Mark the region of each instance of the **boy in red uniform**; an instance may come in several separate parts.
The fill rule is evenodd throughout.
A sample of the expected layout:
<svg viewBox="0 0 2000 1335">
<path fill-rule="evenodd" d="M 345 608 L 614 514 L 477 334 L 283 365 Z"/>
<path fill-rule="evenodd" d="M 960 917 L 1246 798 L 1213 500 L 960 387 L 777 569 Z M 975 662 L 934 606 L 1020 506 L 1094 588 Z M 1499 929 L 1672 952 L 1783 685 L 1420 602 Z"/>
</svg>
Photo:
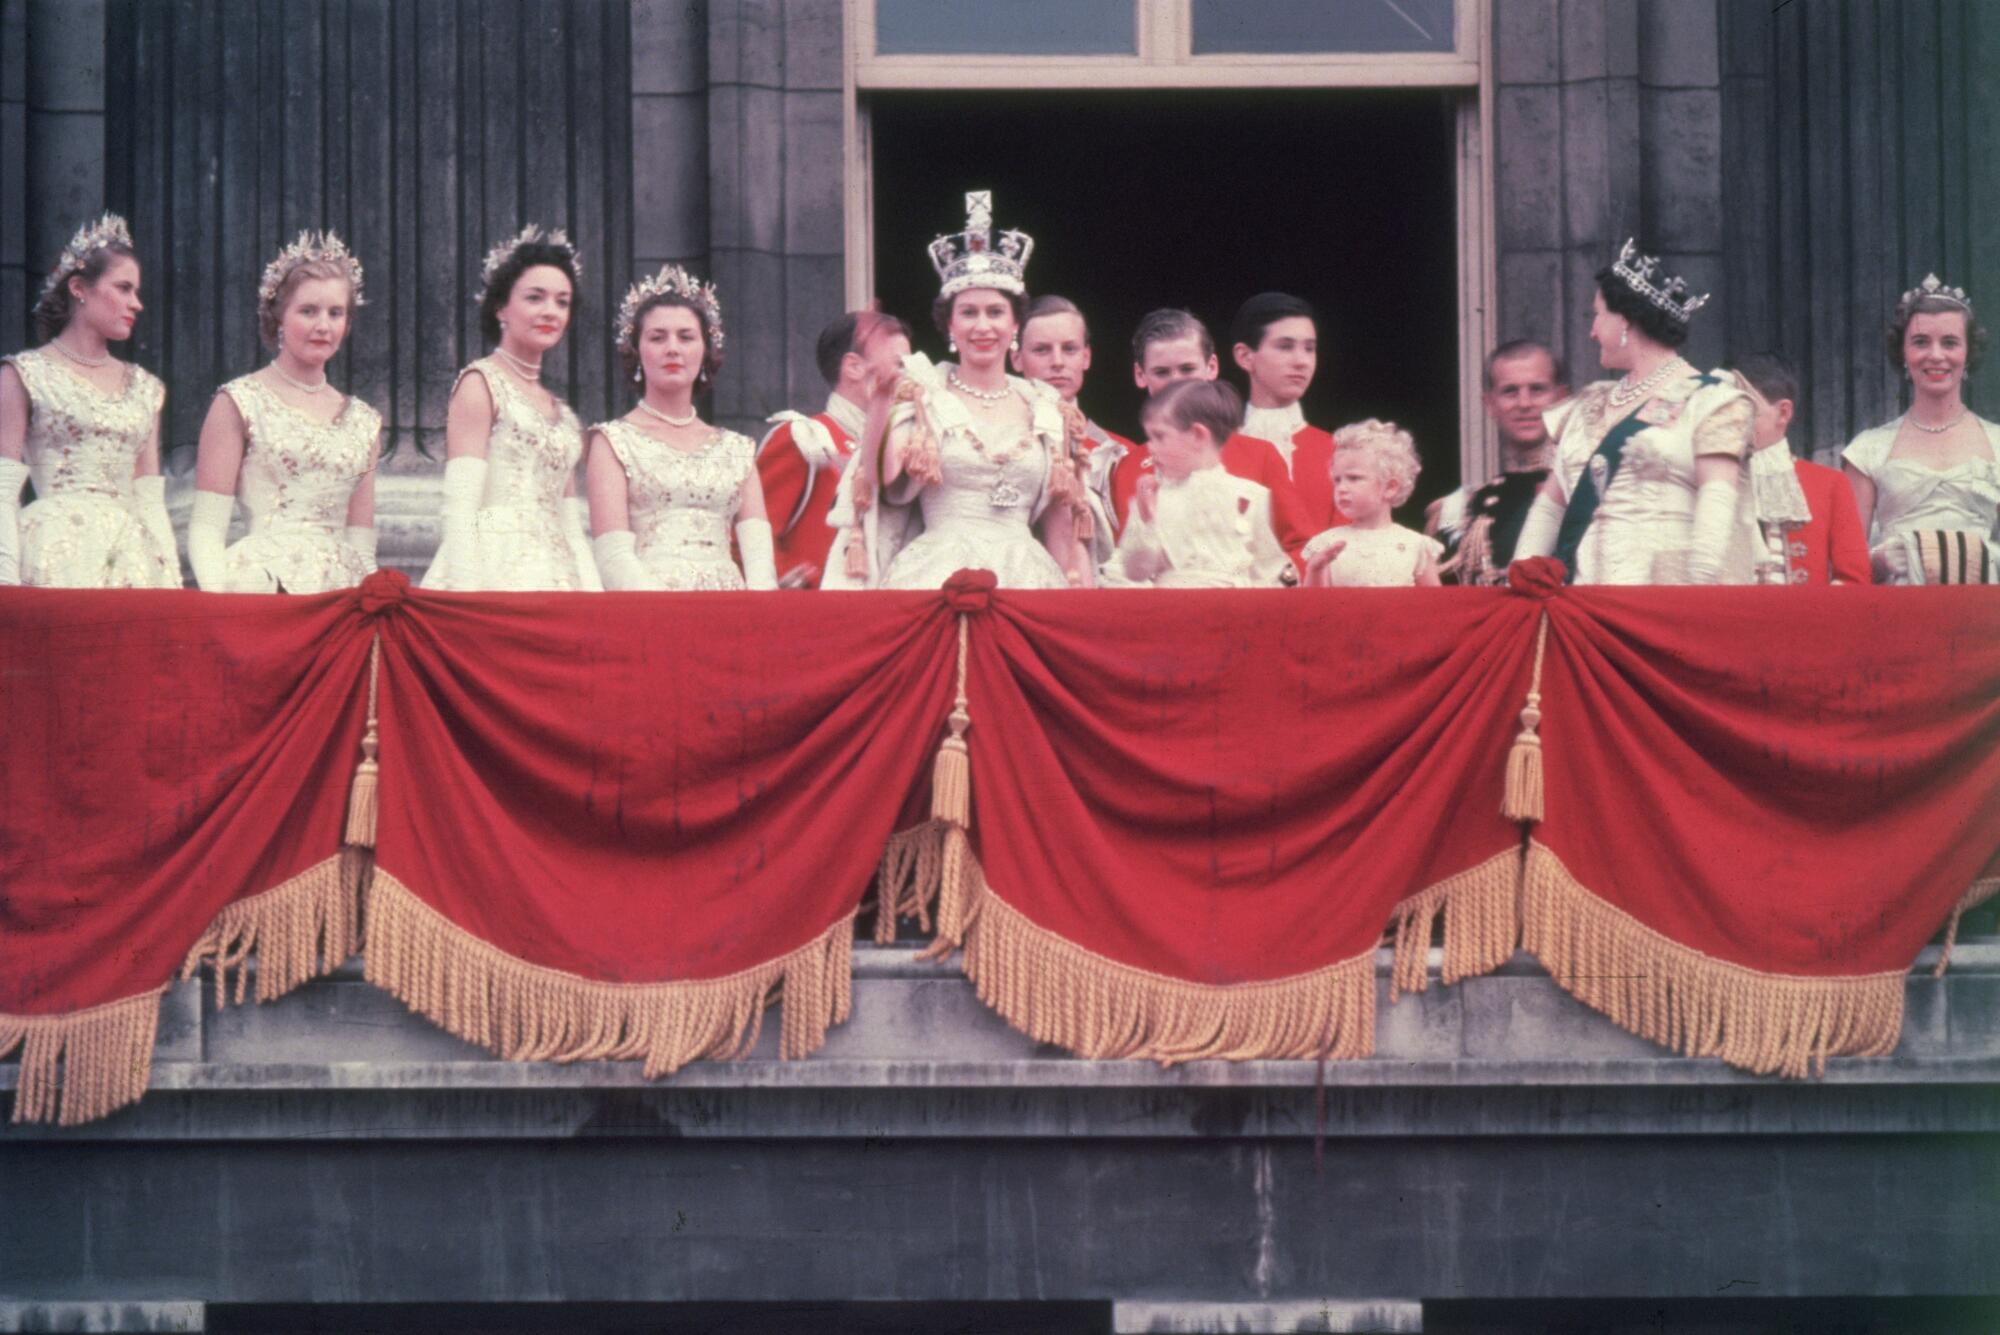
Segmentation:
<svg viewBox="0 0 2000 1335">
<path fill-rule="evenodd" d="M 1162 309 L 1144 316 L 1133 338 L 1134 378 L 1137 385 L 1151 395 L 1171 384 L 1187 379 L 1216 380 L 1219 369 L 1212 338 L 1205 324 L 1186 310 Z M 1293 487 L 1290 471 L 1274 444 L 1238 432 L 1225 441 L 1220 454 L 1224 469 L 1234 476 L 1263 485 L 1271 493 L 1273 528 L 1281 544 L 1296 563 L 1299 551 L 1318 528 L 1310 524 Z M 1111 493 L 1117 509 L 1115 520 L 1122 530 L 1136 483 L 1150 469 L 1141 445 L 1138 458 L 1128 458 L 1112 478 Z"/>
<path fill-rule="evenodd" d="M 842 471 L 862 428 L 866 404 L 875 381 L 894 378 L 912 347 L 908 326 L 896 317 L 870 310 L 843 314 L 820 331 L 816 348 L 817 365 L 830 390 L 825 410 L 810 417 L 787 411 L 771 416 L 774 427 L 759 448 L 757 465 L 775 535 L 776 562 L 781 588 L 816 588 L 834 536 L 826 521 Z"/>
<path fill-rule="evenodd" d="M 1797 377 L 1789 362 L 1774 353 L 1753 353 L 1738 361 L 1736 373 L 1753 402 L 1753 453 L 1750 460 L 1751 489 L 1764 533 L 1782 543 L 1786 583 L 1815 585 L 1873 582 L 1867 543 L 1852 490 L 1840 470 L 1792 457 L 1786 437 L 1798 394 Z M 1786 465 L 1797 484 L 1796 492 L 1787 486 Z M 1794 518 L 1802 508 L 1810 514 L 1802 520 Z"/>
<path fill-rule="evenodd" d="M 1313 307 L 1300 297 L 1269 291 L 1248 299 L 1238 311 L 1230 329 L 1233 359 L 1248 378 L 1248 402 L 1241 434 L 1271 442 L 1282 459 L 1311 534 L 1343 521 L 1334 505 L 1329 470 L 1333 449 L 1331 433 L 1307 423 L 1299 401 L 1312 383 L 1317 367 L 1317 325 Z"/>
</svg>

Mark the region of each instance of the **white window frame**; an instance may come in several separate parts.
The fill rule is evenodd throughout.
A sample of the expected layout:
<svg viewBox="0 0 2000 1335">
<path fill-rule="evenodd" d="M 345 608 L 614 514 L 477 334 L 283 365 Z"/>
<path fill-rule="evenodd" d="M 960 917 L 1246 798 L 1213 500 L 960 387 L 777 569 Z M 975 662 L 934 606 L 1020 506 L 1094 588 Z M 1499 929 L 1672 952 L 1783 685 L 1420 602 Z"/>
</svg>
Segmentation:
<svg viewBox="0 0 2000 1335">
<path fill-rule="evenodd" d="M 847 297 L 851 307 L 867 302 L 874 291 L 871 147 L 866 95 L 877 91 L 1231 88 L 1459 88 L 1456 135 L 1461 473 L 1466 482 L 1478 482 L 1498 471 L 1498 444 L 1481 404 L 1483 356 L 1494 340 L 1495 243 L 1492 158 L 1491 0 L 1458 0 L 1453 52 L 1430 53 L 1194 54 L 1191 0 L 1133 0 L 1136 55 L 877 55 L 875 0 L 846 0 L 844 7 L 844 213 Z"/>
</svg>

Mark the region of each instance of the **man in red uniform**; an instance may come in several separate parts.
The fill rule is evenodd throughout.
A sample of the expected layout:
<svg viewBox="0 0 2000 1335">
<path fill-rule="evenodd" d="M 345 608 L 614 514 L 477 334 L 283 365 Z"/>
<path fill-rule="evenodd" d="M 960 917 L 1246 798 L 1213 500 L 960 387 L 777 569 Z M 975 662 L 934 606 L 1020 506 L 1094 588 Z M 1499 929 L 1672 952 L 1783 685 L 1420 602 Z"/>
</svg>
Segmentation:
<svg viewBox="0 0 2000 1335">
<path fill-rule="evenodd" d="M 1334 506 L 1330 470 L 1333 437 L 1326 430 L 1307 424 L 1299 401 L 1313 381 L 1317 365 L 1317 331 L 1315 310 L 1300 297 L 1268 291 L 1248 299 L 1238 311 L 1230 329 L 1233 359 L 1249 380 L 1243 435 L 1272 442 L 1281 457 L 1311 533 L 1345 522 Z"/>
<path fill-rule="evenodd" d="M 1045 294 L 1030 301 L 1011 360 L 1017 374 L 1049 384 L 1066 403 L 1075 404 L 1091 362 L 1092 353 L 1087 323 L 1080 309 L 1066 297 Z M 1112 481 L 1122 462 L 1145 448 L 1086 418 L 1082 460 L 1085 480 L 1101 515 L 1093 543 L 1094 555 L 1100 563 L 1110 556 L 1123 518 L 1112 497 Z M 1131 490 L 1128 483 L 1125 502 L 1129 508 Z"/>
<path fill-rule="evenodd" d="M 775 425 L 760 447 L 757 462 L 768 513 L 773 523 L 780 588 L 817 587 L 834 535 L 826 521 L 842 471 L 862 429 L 867 402 L 875 382 L 894 378 L 912 347 L 908 326 L 896 317 L 869 310 L 843 314 L 820 331 L 816 347 L 817 365 L 830 390 L 825 410 L 810 417 L 783 411 L 768 419 Z"/>
<path fill-rule="evenodd" d="M 1219 369 L 1212 338 L 1204 323 L 1186 310 L 1162 309 L 1145 315 L 1133 337 L 1134 382 L 1149 395 L 1184 379 L 1216 380 Z M 1273 527 L 1281 545 L 1295 560 L 1306 541 L 1326 525 L 1313 527 L 1300 504 L 1282 456 L 1270 442 L 1238 433 L 1223 444 L 1221 455 L 1224 469 L 1233 475 L 1265 486 L 1272 494 Z M 1120 467 L 1112 480 L 1111 493 L 1117 507 L 1116 521 L 1121 529 L 1139 478 L 1149 471 L 1150 461 L 1138 445 L 1136 456 Z"/>
<path fill-rule="evenodd" d="M 1872 573 L 1866 538 L 1851 488 L 1841 471 L 1791 456 L 1787 435 L 1798 393 L 1796 372 L 1784 358 L 1769 352 L 1749 354 L 1736 364 L 1737 375 L 1753 402 L 1753 454 L 1749 464 L 1753 497 L 1762 508 L 1767 487 L 1759 479 L 1768 469 L 1789 460 L 1811 518 L 1801 522 L 1784 524 L 1783 542 L 1787 582 L 1795 584 L 1872 583 Z M 1763 526 L 1767 534 L 1777 526 L 1768 522 Z"/>
</svg>

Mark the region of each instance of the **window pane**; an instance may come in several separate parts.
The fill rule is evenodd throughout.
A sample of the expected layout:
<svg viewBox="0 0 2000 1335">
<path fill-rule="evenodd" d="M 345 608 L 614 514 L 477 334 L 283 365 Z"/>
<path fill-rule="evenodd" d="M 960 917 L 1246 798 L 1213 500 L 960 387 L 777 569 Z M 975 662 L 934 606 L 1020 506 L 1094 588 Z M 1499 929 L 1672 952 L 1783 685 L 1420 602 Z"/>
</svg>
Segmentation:
<svg viewBox="0 0 2000 1335">
<path fill-rule="evenodd" d="M 1192 0 L 1193 53 L 1304 53 L 1451 52 L 1454 48 L 1455 0 Z"/>
<path fill-rule="evenodd" d="M 1136 54 L 1135 0 L 961 0 L 876 0 L 878 54 L 1018 54 L 1051 55 Z"/>
</svg>

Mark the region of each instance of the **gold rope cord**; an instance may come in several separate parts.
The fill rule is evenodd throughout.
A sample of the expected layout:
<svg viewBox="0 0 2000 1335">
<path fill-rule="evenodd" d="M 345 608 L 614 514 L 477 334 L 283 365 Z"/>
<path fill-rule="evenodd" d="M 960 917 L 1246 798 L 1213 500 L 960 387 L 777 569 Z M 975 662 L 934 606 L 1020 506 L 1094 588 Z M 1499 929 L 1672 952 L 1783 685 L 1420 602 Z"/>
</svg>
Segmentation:
<svg viewBox="0 0 2000 1335">
<path fill-rule="evenodd" d="M 523 961 L 466 932 L 425 903 L 391 874 L 377 868 L 370 893 L 365 958 L 366 978 L 442 1028 L 509 1061 L 644 1060 L 647 1079 L 670 1074 L 695 1059 L 739 1059 L 756 1045 L 767 1003 L 782 985 L 781 1058 L 803 1058 L 822 1046 L 827 1030 L 851 1013 L 852 913 L 784 956 L 722 978 L 658 983 L 604 983 Z"/>
<path fill-rule="evenodd" d="M 1112 961 L 1034 924 L 997 894 L 989 894 L 966 936 L 963 967 L 982 1001 L 1024 1034 L 1092 1060 L 1145 1059 L 1168 1065 L 1195 1060 L 1361 1058 L 1373 1052 L 1376 996 L 1373 947 L 1355 957 L 1312 972 L 1278 980 L 1227 985 L 1194 984 Z"/>
<path fill-rule="evenodd" d="M 20 1046 L 22 1054 L 12 1116 L 14 1122 L 52 1122 L 69 1127 L 101 1118 L 139 1099 L 148 1087 L 162 988 L 79 1012 L 47 1017 L 0 1016 L 0 1058 Z"/>
<path fill-rule="evenodd" d="M 1389 997 L 1393 1003 L 1403 991 L 1422 992 L 1428 985 L 1427 957 L 1433 922 L 1440 911 L 1444 916 L 1442 983 L 1453 984 L 1467 977 L 1490 973 L 1510 960 L 1519 943 L 1522 854 L 1514 847 L 1397 903 L 1390 929 L 1395 949 Z"/>
<path fill-rule="evenodd" d="M 363 754 L 352 779 L 345 832 L 345 842 L 355 847 L 371 848 L 375 845 L 377 830 L 379 769 L 378 688 L 381 639 L 379 633 L 371 639 L 367 687 L 367 709 L 365 730 L 361 745 Z"/>
<path fill-rule="evenodd" d="M 1531 841 L 1523 897 L 1523 943 L 1566 991 L 1628 1031 L 1689 1057 L 1714 1057 L 1751 1072 L 1800 1078 L 1823 1073 L 1828 1056 L 1886 1056 L 1899 1041 L 1905 993 L 1903 972 L 1824 978 L 1765 973 L 1711 957 L 1661 935 L 1601 899 L 1577 881 L 1549 848 Z"/>
<path fill-rule="evenodd" d="M 1539 617 L 1535 655 L 1530 686 L 1520 717 L 1521 729 L 1508 753 L 1501 814 L 1508 819 L 1525 822 L 1539 822 L 1544 819 L 1544 785 L 1542 743 L 1537 731 L 1541 718 L 1541 686 L 1550 619 L 1545 609 Z"/>
</svg>

